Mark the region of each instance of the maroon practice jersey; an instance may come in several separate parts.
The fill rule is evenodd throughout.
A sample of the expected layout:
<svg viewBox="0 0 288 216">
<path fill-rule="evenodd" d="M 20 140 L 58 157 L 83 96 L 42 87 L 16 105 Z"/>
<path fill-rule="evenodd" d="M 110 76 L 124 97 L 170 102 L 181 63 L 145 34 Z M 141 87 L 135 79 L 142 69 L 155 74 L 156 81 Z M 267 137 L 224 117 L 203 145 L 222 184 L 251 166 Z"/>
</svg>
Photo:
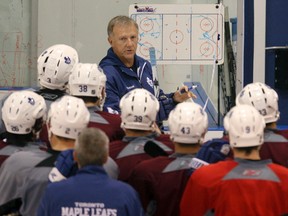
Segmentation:
<svg viewBox="0 0 288 216">
<path fill-rule="evenodd" d="M 146 153 L 145 153 L 144 149 L 144 145 L 145 145 L 147 141 L 152 141 L 161 148 L 169 154 L 171 154 L 174 150 L 174 146 L 169 137 L 169 135 L 162 134 L 158 136 L 154 133 L 149 136 L 139 137 L 124 137 L 123 140 L 115 141 L 110 143 L 109 152 L 110 157 L 112 157 L 118 165 L 120 171 L 118 179 L 127 182 L 132 170 L 135 166 L 135 165 L 144 160 L 151 159 L 152 157 Z"/>
<path fill-rule="evenodd" d="M 272 159 L 273 162 L 282 165 L 286 167 L 288 167 L 288 140 L 283 136 L 279 134 L 279 130 L 273 130 L 265 129 L 264 138 L 264 142 L 261 147 L 260 151 L 260 155 L 261 159 Z"/>
<path fill-rule="evenodd" d="M 179 216 L 179 207 L 181 198 L 187 182 L 191 174 L 188 172 L 191 159 L 196 155 L 183 154 L 179 154 L 175 153 L 167 157 L 157 157 L 152 159 L 146 160 L 140 163 L 134 168 L 132 173 L 129 179 L 129 183 L 138 191 L 143 207 L 146 212 L 156 212 L 150 215 L 161 216 Z"/>
<path fill-rule="evenodd" d="M 13 153 L 14 153 L 14 150 L 10 150 L 9 152 L 6 152 L 5 149 L 8 145 L 7 143 L 2 140 L 0 140 L 0 167 L 2 163 Z"/>
<path fill-rule="evenodd" d="M 111 142 L 115 140 L 121 140 L 124 136 L 125 134 L 122 128 L 121 127 L 121 119 L 120 115 L 116 114 L 112 114 L 107 112 L 101 111 L 94 111 L 94 112 L 90 117 L 90 121 L 88 125 L 88 127 L 93 127 L 98 128 L 104 131 L 108 137 L 110 141 Z"/>
</svg>

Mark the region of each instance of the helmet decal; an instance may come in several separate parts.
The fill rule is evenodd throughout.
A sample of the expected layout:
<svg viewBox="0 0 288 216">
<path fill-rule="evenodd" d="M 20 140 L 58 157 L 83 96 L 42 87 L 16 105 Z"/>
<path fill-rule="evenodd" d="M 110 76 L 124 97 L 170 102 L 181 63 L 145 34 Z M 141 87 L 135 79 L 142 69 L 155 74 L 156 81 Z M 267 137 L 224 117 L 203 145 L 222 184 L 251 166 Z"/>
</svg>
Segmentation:
<svg viewBox="0 0 288 216">
<path fill-rule="evenodd" d="M 64 60 L 66 64 L 71 64 L 71 60 L 69 56 L 65 57 L 64 56 Z"/>
<path fill-rule="evenodd" d="M 28 97 L 28 103 L 32 105 L 35 105 L 35 101 L 34 98 L 30 97 Z"/>
</svg>

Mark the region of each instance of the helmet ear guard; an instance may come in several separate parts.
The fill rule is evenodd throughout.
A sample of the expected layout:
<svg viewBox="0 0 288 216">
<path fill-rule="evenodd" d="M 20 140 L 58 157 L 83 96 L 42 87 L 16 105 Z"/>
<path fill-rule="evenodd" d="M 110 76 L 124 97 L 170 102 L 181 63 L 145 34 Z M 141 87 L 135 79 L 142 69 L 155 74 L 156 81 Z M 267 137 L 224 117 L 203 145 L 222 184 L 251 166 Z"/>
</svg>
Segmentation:
<svg viewBox="0 0 288 216">
<path fill-rule="evenodd" d="M 37 62 L 38 78 L 40 85 L 50 89 L 54 89 L 65 90 L 72 68 L 74 64 L 79 62 L 78 54 L 76 50 L 68 45 L 62 44 L 58 44 L 50 47 L 43 51 L 41 55 L 38 58 Z"/>
<path fill-rule="evenodd" d="M 32 91 L 22 90 L 24 91 L 18 91 L 14 92 L 6 99 L 2 108 L 2 118 L 5 125 L 7 131 L 14 134 L 28 134 L 32 131 L 35 124 L 38 119 L 43 119 L 42 121 L 46 119 L 46 115 L 47 109 L 45 101 L 43 97 Z"/>
<path fill-rule="evenodd" d="M 147 90 L 138 88 L 133 90 L 129 92 L 121 98 L 119 106 L 121 110 L 121 118 L 122 120 L 121 127 L 126 129 L 145 130 L 154 130 L 154 122 L 156 121 L 156 117 L 160 106 L 158 101 L 156 97 Z"/>
<path fill-rule="evenodd" d="M 192 102 L 183 102 L 178 104 L 169 114 L 168 122 L 170 133 L 170 139 L 175 142 L 190 144 L 195 144 L 203 142 L 205 133 L 207 132 L 208 126 L 208 119 L 207 114 L 204 110 L 199 104 Z"/>
<path fill-rule="evenodd" d="M 264 118 L 253 106 L 244 104 L 242 105 L 237 105 L 230 110 L 224 118 L 224 129 L 228 132 L 230 145 L 233 147 L 249 147 L 262 145 L 264 141 L 264 129 L 266 125 Z"/>
<path fill-rule="evenodd" d="M 256 83 L 251 83 L 245 86 L 239 94 L 237 95 L 236 100 L 236 105 L 243 104 L 251 105 L 255 107 L 264 118 L 266 123 L 276 122 L 280 117 L 280 113 L 278 109 L 278 95 L 276 91 L 269 86 L 265 84 L 258 82 L 254 82 Z"/>
</svg>

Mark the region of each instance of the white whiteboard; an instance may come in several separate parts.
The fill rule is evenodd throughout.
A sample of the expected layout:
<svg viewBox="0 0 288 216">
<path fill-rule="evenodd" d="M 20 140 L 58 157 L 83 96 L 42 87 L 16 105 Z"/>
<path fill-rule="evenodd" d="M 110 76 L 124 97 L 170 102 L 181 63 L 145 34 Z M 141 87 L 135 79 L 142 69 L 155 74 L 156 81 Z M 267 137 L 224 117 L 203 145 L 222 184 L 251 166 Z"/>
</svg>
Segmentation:
<svg viewBox="0 0 288 216">
<path fill-rule="evenodd" d="M 155 47 L 157 64 L 199 64 L 203 65 L 208 64 L 223 64 L 224 60 L 224 6 L 217 4 L 153 4 L 149 5 L 139 4 L 134 4 L 129 6 L 129 15 L 139 24 L 139 39 L 137 51 L 138 55 L 148 60 L 149 60 L 149 47 Z"/>
</svg>

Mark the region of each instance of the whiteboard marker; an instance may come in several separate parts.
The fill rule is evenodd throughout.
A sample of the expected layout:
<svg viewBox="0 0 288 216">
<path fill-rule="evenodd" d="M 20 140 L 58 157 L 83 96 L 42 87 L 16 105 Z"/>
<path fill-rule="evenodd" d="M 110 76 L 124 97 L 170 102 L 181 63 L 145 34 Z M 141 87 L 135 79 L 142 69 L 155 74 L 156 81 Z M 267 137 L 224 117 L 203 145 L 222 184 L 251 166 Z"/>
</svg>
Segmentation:
<svg viewBox="0 0 288 216">
<path fill-rule="evenodd" d="M 190 86 L 192 87 L 188 87 L 188 91 L 187 91 L 184 89 L 183 89 L 179 92 L 182 94 L 189 91 L 193 89 L 195 89 L 199 86 L 195 85 Z"/>
</svg>

